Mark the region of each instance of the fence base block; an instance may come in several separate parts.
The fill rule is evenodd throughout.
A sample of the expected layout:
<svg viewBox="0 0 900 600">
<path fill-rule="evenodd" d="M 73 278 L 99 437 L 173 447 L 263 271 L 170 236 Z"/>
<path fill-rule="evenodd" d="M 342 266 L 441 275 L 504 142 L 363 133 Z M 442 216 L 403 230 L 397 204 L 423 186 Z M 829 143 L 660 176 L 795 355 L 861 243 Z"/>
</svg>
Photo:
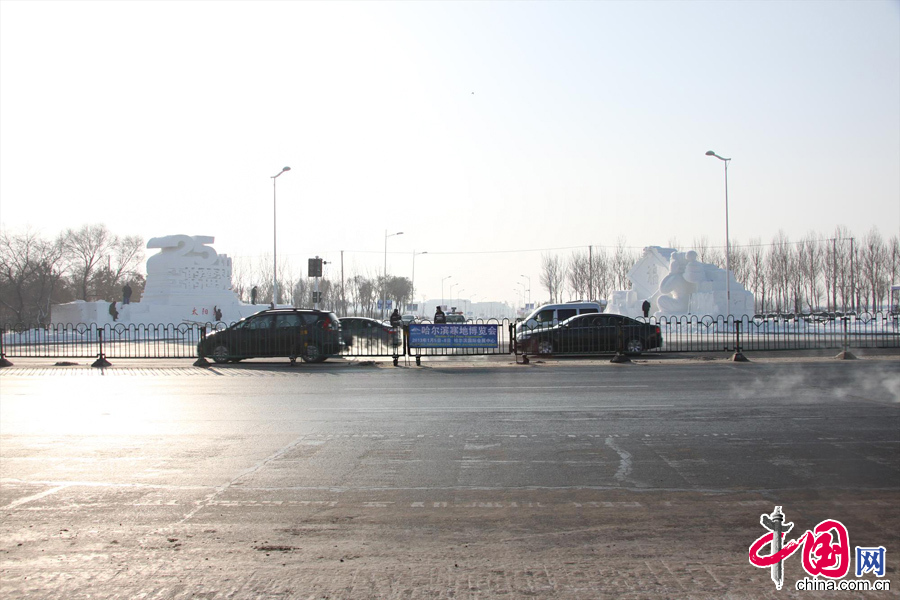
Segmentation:
<svg viewBox="0 0 900 600">
<path fill-rule="evenodd" d="M 843 360 L 856 360 L 857 358 L 852 352 L 848 351 L 843 351 L 836 355 L 834 359 Z"/>
<path fill-rule="evenodd" d="M 106 356 L 101 354 L 95 362 L 91 364 L 92 367 L 97 368 L 104 368 L 112 366 L 110 362 L 104 357 Z"/>
<path fill-rule="evenodd" d="M 612 363 L 630 363 L 631 361 L 627 356 L 623 354 L 618 353 L 609 361 Z"/>
<path fill-rule="evenodd" d="M 206 358 L 201 356 L 193 363 L 193 366 L 197 367 L 208 368 L 212 365 L 211 364 Z"/>
<path fill-rule="evenodd" d="M 13 363 L 8 360 L 5 356 L 0 356 L 0 368 L 5 367 L 9 367 L 13 366 Z"/>
<path fill-rule="evenodd" d="M 733 362 L 751 362 L 739 351 L 738 351 L 733 354 L 729 360 Z"/>
</svg>

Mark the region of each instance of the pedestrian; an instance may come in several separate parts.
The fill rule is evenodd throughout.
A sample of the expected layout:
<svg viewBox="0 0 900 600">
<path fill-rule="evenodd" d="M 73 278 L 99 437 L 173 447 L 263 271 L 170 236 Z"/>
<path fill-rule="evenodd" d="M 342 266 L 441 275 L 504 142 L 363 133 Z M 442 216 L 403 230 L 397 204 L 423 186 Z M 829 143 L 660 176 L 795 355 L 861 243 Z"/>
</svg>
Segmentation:
<svg viewBox="0 0 900 600">
<path fill-rule="evenodd" d="M 127 282 L 123 289 L 123 305 L 130 304 L 130 300 L 132 295 L 132 289 Z"/>
<path fill-rule="evenodd" d="M 214 305 L 214 316 L 216 321 L 218 322 L 222 321 L 222 311 L 218 307 Z"/>
<path fill-rule="evenodd" d="M 446 324 L 446 315 L 442 310 L 440 305 L 438 305 L 434 316 L 434 324 Z"/>
<path fill-rule="evenodd" d="M 254 305 L 257 303 L 257 295 L 258 291 L 256 286 L 253 286 L 251 290 L 251 304 Z"/>
<path fill-rule="evenodd" d="M 402 323 L 402 319 L 398 308 L 395 308 L 390 316 L 390 323 L 392 327 L 399 327 Z"/>
<path fill-rule="evenodd" d="M 651 307 L 650 301 L 645 299 L 642 305 L 643 316 L 646 318 L 649 317 L 649 311 Z"/>
<path fill-rule="evenodd" d="M 109 313 L 112 317 L 114 322 L 117 321 L 118 315 L 118 313 L 115 302 L 111 302 L 109 306 Z"/>
</svg>

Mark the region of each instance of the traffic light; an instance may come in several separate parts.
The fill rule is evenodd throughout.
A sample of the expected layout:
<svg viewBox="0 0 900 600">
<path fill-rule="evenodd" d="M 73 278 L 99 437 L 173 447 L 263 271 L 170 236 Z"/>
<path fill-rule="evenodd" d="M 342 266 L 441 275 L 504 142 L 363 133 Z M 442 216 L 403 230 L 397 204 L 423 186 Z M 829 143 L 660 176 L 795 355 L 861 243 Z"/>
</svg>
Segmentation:
<svg viewBox="0 0 900 600">
<path fill-rule="evenodd" d="M 308 277 L 322 277 L 322 268 L 323 260 L 318 257 L 313 258 L 308 258 Z"/>
</svg>

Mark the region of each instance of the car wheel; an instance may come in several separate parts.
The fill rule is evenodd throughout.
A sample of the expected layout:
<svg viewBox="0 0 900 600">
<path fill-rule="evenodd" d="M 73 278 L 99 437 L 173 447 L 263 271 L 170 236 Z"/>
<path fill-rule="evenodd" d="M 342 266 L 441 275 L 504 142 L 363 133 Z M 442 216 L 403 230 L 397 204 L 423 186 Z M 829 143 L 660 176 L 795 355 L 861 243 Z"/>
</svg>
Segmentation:
<svg viewBox="0 0 900 600">
<path fill-rule="evenodd" d="M 222 364 L 226 363 L 230 360 L 228 348 L 223 344 L 219 344 L 213 349 L 212 357 L 215 363 Z"/>
<path fill-rule="evenodd" d="M 320 363 L 326 361 L 326 356 L 323 356 L 319 348 L 316 344 L 308 344 L 305 348 L 302 354 L 302 358 L 304 362 L 313 363 Z"/>
<path fill-rule="evenodd" d="M 626 354 L 633 355 L 640 355 L 643 350 L 643 345 L 641 340 L 636 339 L 632 339 L 627 343 L 626 348 Z"/>
<path fill-rule="evenodd" d="M 537 345 L 537 353 L 540 355 L 551 355 L 553 352 L 553 343 L 549 340 L 540 340 Z"/>
</svg>

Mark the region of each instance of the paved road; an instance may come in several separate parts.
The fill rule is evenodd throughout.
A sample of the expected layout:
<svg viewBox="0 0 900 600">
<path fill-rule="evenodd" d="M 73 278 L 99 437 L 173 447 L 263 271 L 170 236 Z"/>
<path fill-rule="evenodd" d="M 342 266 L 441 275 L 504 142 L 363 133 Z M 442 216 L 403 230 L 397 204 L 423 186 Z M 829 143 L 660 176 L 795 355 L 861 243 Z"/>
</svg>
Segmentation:
<svg viewBox="0 0 900 600">
<path fill-rule="evenodd" d="M 888 548 L 888 577 L 895 580 L 900 544 L 900 374 L 897 360 L 789 364 L 610 365 L 497 368 L 287 367 L 260 363 L 208 370 L 151 366 L 116 370 L 13 368 L 0 371 L 0 509 L 0 587 L 5 598 L 86 597 L 159 598 L 413 598 L 780 597 L 766 571 L 749 565 L 746 548 L 762 533 L 758 516 L 781 504 L 799 533 L 830 517 L 848 526 L 852 544 Z M 798 553 L 786 563 L 786 588 L 803 575 Z"/>
</svg>

